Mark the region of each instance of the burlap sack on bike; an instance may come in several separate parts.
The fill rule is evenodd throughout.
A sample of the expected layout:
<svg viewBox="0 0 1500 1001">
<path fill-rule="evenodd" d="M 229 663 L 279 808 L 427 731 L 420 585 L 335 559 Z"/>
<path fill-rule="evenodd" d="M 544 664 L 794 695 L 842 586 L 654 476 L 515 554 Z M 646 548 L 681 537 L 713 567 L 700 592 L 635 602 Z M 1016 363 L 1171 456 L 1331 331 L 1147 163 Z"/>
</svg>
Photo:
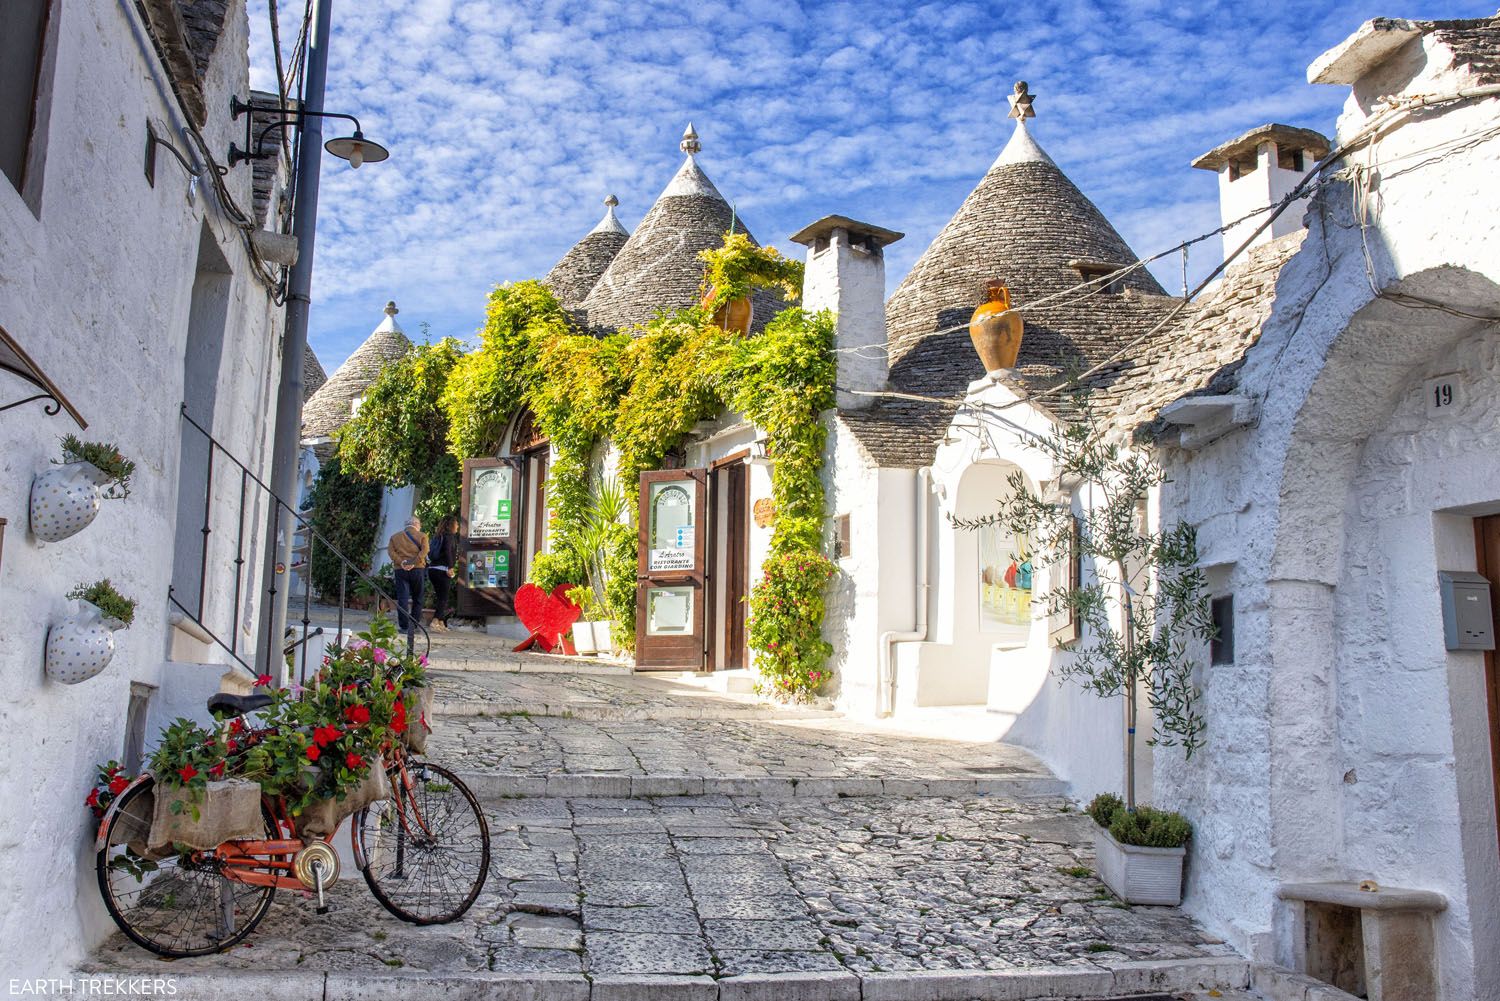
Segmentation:
<svg viewBox="0 0 1500 1001">
<path fill-rule="evenodd" d="M 241 838 L 263 838 L 267 834 L 261 811 L 261 790 L 258 783 L 242 779 L 209 781 L 199 793 L 195 820 L 193 791 L 187 788 L 169 789 L 158 784 L 155 788 L 154 806 L 150 834 L 147 840 L 148 857 L 171 853 L 172 845 L 183 845 L 200 850 L 211 849 L 226 841 Z M 179 812 L 173 812 L 173 803 L 182 804 Z"/>
<path fill-rule="evenodd" d="M 129 802 L 118 811 L 114 820 L 111 835 L 114 843 L 126 845 L 130 852 L 138 857 L 154 861 L 171 854 L 170 850 L 155 852 L 148 845 L 154 817 L 155 787 L 151 783 L 131 795 Z"/>
<path fill-rule="evenodd" d="M 434 689 L 430 686 L 418 688 L 407 688 L 404 693 L 407 703 L 407 726 L 401 737 L 405 747 L 414 754 L 425 754 L 433 716 Z"/>
<path fill-rule="evenodd" d="M 364 779 L 346 793 L 343 799 L 332 798 L 312 801 L 296 818 L 295 823 L 298 834 L 304 837 L 322 837 L 333 834 L 344 819 L 373 803 L 390 797 L 391 789 L 383 760 L 377 759 L 370 767 Z"/>
</svg>

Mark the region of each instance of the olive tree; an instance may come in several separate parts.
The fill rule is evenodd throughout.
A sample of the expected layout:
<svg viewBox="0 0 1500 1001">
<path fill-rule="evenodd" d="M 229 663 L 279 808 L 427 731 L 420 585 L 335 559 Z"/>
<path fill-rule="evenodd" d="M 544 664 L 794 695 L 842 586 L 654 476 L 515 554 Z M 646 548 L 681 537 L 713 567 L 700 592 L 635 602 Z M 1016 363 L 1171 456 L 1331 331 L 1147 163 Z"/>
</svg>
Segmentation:
<svg viewBox="0 0 1500 1001">
<path fill-rule="evenodd" d="M 1027 444 L 1050 458 L 1061 483 L 1077 484 L 1078 509 L 1039 494 L 1018 470 L 1009 477 L 1010 494 L 998 500 L 998 511 L 976 519 L 953 519 L 964 530 L 996 524 L 1030 540 L 1033 567 L 1050 566 L 1050 588 L 1035 601 L 1049 616 L 1070 615 L 1079 624 L 1078 637 L 1062 646 L 1071 654 L 1058 664 L 1059 681 L 1072 680 L 1104 698 L 1124 696 L 1127 727 L 1126 804 L 1135 809 L 1134 758 L 1140 694 L 1143 690 L 1155 719 L 1151 745 L 1181 746 L 1189 757 L 1203 743 L 1204 723 L 1196 704 L 1200 693 L 1193 681 L 1194 646 L 1214 636 L 1203 571 L 1199 568 L 1195 529 L 1184 521 L 1150 531 L 1143 513 L 1151 491 L 1167 479 L 1160 465 L 1147 451 L 1130 448 L 1101 425 L 1086 399 L 1078 401 L 1082 416 L 1049 435 L 1028 437 Z M 1075 576 L 1070 567 L 1076 559 L 1085 571 Z"/>
</svg>

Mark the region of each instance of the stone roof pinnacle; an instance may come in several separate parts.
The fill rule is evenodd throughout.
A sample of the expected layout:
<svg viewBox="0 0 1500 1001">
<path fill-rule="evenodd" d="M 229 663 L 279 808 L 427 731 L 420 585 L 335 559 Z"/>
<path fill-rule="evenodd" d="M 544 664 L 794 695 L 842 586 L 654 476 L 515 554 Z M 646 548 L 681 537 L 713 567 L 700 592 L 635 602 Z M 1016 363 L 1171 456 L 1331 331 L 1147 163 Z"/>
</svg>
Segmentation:
<svg viewBox="0 0 1500 1001">
<path fill-rule="evenodd" d="M 1033 107 L 1034 97 L 1029 91 L 1028 84 L 1024 81 L 1017 81 L 1014 86 L 1014 93 L 1008 97 L 1010 108 L 1008 117 L 1023 121 L 1028 118 L 1035 117 L 1035 112 Z"/>
<path fill-rule="evenodd" d="M 683 134 L 679 147 L 687 156 L 692 157 L 701 151 L 701 144 L 698 136 L 690 120 Z"/>
<path fill-rule="evenodd" d="M 613 233 L 628 236 L 628 232 L 616 215 L 615 208 L 620 202 L 614 194 L 610 194 L 603 200 L 607 208 L 605 215 L 594 228 L 590 231 L 590 235 L 598 233 Z"/>
</svg>

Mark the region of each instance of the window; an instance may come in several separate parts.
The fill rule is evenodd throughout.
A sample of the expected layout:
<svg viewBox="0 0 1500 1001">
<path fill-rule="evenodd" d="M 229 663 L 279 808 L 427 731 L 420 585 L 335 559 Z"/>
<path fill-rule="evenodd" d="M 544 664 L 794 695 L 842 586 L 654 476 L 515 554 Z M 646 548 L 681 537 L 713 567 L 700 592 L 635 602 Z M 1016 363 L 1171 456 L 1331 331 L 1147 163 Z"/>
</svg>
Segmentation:
<svg viewBox="0 0 1500 1001">
<path fill-rule="evenodd" d="M 1081 282 L 1088 283 L 1109 276 L 1122 269 L 1122 265 L 1107 262 L 1071 261 L 1068 265 L 1076 270 L 1080 276 Z M 1122 289 L 1119 280 L 1098 283 L 1094 288 L 1100 292 L 1110 294 L 1118 293 Z"/>
<path fill-rule="evenodd" d="M 1232 182 L 1247 174 L 1253 173 L 1258 167 L 1258 159 L 1257 152 L 1253 150 L 1247 154 L 1236 158 L 1229 162 L 1229 178 Z"/>
<path fill-rule="evenodd" d="M 1299 173 L 1304 172 L 1304 150 L 1296 148 L 1277 147 L 1277 158 L 1278 166 L 1284 170 L 1294 171 Z"/>
<path fill-rule="evenodd" d="M 1212 622 L 1216 632 L 1210 643 L 1210 662 L 1215 665 L 1230 664 L 1234 662 L 1234 633 L 1233 600 L 1232 595 L 1211 599 L 1210 609 Z"/>
<path fill-rule="evenodd" d="M 833 537 L 834 559 L 842 559 L 851 556 L 851 536 L 850 517 L 847 513 L 835 517 L 833 523 Z"/>
<path fill-rule="evenodd" d="M 150 699 L 155 689 L 142 683 L 131 682 L 127 712 L 122 761 L 126 774 L 133 775 L 140 773 L 144 760 L 145 736 Z"/>
<path fill-rule="evenodd" d="M 0 32 L 0 167 L 17 191 L 22 191 L 26 178 L 27 162 L 36 125 L 39 82 L 49 12 L 50 0 L 5 0 L 4 30 Z"/>
</svg>

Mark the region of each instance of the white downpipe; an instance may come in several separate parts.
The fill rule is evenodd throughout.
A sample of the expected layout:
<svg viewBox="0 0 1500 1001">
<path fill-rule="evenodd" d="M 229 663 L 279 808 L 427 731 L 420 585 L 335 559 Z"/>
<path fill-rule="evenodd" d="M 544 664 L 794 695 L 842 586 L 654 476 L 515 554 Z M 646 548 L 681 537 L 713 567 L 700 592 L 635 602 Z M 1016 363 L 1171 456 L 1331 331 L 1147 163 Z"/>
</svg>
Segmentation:
<svg viewBox="0 0 1500 1001">
<path fill-rule="evenodd" d="M 915 628 L 909 631 L 886 631 L 879 637 L 879 686 L 884 698 L 878 708 L 879 717 L 889 717 L 895 712 L 897 684 L 893 646 L 899 642 L 925 642 L 928 634 L 928 610 L 930 586 L 929 573 L 929 530 L 928 521 L 931 469 L 924 467 L 917 471 L 916 505 L 915 516 L 916 564 Z"/>
</svg>

